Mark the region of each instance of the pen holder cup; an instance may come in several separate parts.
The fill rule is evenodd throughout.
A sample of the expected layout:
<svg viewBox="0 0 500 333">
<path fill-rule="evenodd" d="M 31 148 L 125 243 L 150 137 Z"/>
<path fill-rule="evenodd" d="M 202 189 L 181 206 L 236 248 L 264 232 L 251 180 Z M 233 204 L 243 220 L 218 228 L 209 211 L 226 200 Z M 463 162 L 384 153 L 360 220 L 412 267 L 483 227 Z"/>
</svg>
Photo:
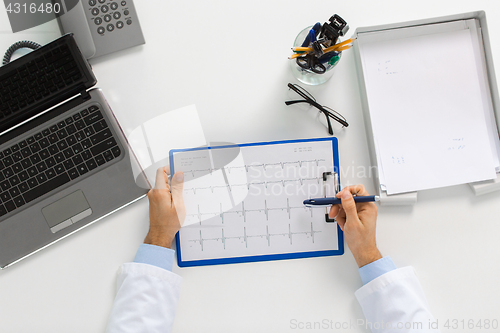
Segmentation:
<svg viewBox="0 0 500 333">
<path fill-rule="evenodd" d="M 312 85 L 319 85 L 324 83 L 330 79 L 333 75 L 334 69 L 339 62 L 343 52 L 340 52 L 337 58 L 333 58 L 329 61 L 322 64 L 326 67 L 326 72 L 322 74 L 318 74 L 308 69 L 304 69 L 298 65 L 296 59 L 289 60 L 292 73 L 299 81 L 305 84 Z M 306 28 L 299 33 L 296 38 L 294 42 L 293 47 L 300 47 L 309 33 L 313 26 Z"/>
</svg>

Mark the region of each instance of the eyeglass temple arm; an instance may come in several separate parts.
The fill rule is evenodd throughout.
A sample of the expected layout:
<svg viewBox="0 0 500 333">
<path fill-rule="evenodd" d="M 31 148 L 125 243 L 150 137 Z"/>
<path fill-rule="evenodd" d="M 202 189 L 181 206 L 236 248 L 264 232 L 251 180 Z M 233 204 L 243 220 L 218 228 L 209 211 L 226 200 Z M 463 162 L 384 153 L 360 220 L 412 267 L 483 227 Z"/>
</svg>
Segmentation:
<svg viewBox="0 0 500 333">
<path fill-rule="evenodd" d="M 341 124 L 345 127 L 348 127 L 349 125 L 345 120 L 330 112 L 317 103 L 315 102 L 316 103 L 312 104 L 314 106 L 324 113 L 327 117 L 330 117 L 335 120 Z"/>
<path fill-rule="evenodd" d="M 329 121 L 329 117 L 330 117 L 341 124 L 347 128 L 349 124 L 347 122 L 336 115 L 323 108 L 321 105 L 314 101 L 309 99 L 310 100 L 299 100 L 285 101 L 285 105 L 290 105 L 298 103 L 308 103 L 320 110 L 320 111 L 324 113 L 327 118 L 329 127 L 329 132 L 332 132 L 329 134 L 333 134 L 333 130 L 331 130 L 331 125 Z"/>
<path fill-rule="evenodd" d="M 294 100 L 290 101 L 285 101 L 285 102 L 286 105 L 290 105 L 298 103 L 309 103 L 310 105 L 310 102 L 306 100 Z"/>
<path fill-rule="evenodd" d="M 333 129 L 329 118 L 327 114 L 324 114 L 326 118 L 328 127 L 328 131 L 330 135 L 334 135 Z"/>
<path fill-rule="evenodd" d="M 289 83 L 288 82 L 288 87 L 293 90 L 306 100 L 309 101 L 314 101 L 311 98 L 295 87 L 293 84 Z"/>
<path fill-rule="evenodd" d="M 323 114 L 324 112 L 327 117 L 330 117 L 335 120 L 341 124 L 345 127 L 348 127 L 349 125 L 345 120 L 339 117 L 333 113 L 332 113 L 327 110 L 323 109 Z"/>
</svg>

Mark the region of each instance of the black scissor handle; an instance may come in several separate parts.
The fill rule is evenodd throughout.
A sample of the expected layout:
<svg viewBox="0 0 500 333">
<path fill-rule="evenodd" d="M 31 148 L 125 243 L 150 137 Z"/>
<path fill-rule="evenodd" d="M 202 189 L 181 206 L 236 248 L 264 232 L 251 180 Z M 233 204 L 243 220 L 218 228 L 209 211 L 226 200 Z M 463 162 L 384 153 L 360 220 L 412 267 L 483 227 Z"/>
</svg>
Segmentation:
<svg viewBox="0 0 500 333">
<path fill-rule="evenodd" d="M 309 69 L 315 73 L 320 74 L 324 74 L 326 71 L 326 67 L 322 64 L 315 58 L 311 62 L 311 68 Z"/>
<path fill-rule="evenodd" d="M 309 70 L 310 70 L 315 73 L 320 74 L 324 74 L 326 71 L 326 67 L 322 64 L 319 61 L 315 56 L 311 54 L 306 54 L 308 55 L 298 57 L 296 58 L 296 62 L 298 66 L 304 69 Z"/>
<path fill-rule="evenodd" d="M 309 69 L 310 67 L 310 62 L 308 57 L 307 55 L 305 56 L 301 56 L 296 58 L 296 62 L 298 66 L 304 69 Z"/>
</svg>

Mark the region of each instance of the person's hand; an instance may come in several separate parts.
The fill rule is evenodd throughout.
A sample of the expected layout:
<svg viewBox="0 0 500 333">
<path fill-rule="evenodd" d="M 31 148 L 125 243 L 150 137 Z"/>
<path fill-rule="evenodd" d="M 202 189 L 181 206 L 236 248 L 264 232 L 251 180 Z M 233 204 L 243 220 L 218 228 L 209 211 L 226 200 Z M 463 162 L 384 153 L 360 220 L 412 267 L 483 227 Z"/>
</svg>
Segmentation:
<svg viewBox="0 0 500 333">
<path fill-rule="evenodd" d="M 161 167 L 157 171 L 155 187 L 148 192 L 149 205 L 150 227 L 149 231 L 143 243 L 166 247 L 171 247 L 172 242 L 176 234 L 182 225 L 184 221 L 186 214 L 183 198 L 183 188 L 184 174 L 181 172 L 176 172 L 172 178 L 171 184 L 168 183 L 169 168 Z"/>
<path fill-rule="evenodd" d="M 332 206 L 329 213 L 330 219 L 335 217 L 338 224 L 344 233 L 346 241 L 359 267 L 364 266 L 382 257 L 376 245 L 376 221 L 378 208 L 373 202 L 361 203 L 354 203 L 353 194 L 360 196 L 367 196 L 369 195 L 363 185 L 356 185 L 347 187 L 337 194 L 337 198 L 341 198 L 342 204 Z"/>
</svg>

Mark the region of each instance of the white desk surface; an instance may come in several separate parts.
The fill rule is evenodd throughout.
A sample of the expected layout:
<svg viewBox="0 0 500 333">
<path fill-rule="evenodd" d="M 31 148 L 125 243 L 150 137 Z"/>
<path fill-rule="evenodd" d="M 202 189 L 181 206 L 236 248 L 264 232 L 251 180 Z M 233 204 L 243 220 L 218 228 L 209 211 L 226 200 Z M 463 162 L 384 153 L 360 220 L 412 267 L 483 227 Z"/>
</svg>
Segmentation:
<svg viewBox="0 0 500 333">
<path fill-rule="evenodd" d="M 196 103 L 207 140 L 237 143 L 327 136 L 326 129 L 305 112 L 284 105 L 288 82 L 296 82 L 290 72 L 287 57 L 296 34 L 306 26 L 327 20 L 335 12 L 347 20 L 351 28 L 349 35 L 358 27 L 406 21 L 478 10 L 486 10 L 493 54 L 500 79 L 500 8 L 496 1 L 393 0 L 319 1 L 314 2 L 259 0 L 249 1 L 150 1 L 135 0 L 146 41 L 145 45 L 92 61 L 99 85 L 128 132 L 127 119 L 149 112 L 165 112 Z M 447 320 L 500 319 L 500 266 L 498 262 L 500 255 L 500 192 L 476 198 L 468 185 L 421 192 L 414 207 L 380 207 L 377 235 L 381 252 L 392 257 L 398 267 L 411 265 L 415 268 L 432 310 L 444 332 L 473 331 L 468 329 L 448 330 L 442 327 Z M 184 278 L 173 332 L 282 332 L 295 331 L 290 321 L 309 322 L 328 320 L 344 323 L 365 317 L 353 294 L 361 285 L 355 262 L 348 248 L 343 256 L 179 269 L 176 265 L 173 271 Z M 113 302 L 116 272 L 121 263 L 131 261 L 148 228 L 148 203 L 145 199 L 5 270 L 0 273 L 0 324 L 2 332 L 103 332 Z M 372 192 L 374 182 L 358 172 L 369 165 L 368 152 L 353 53 L 346 50 L 332 79 L 323 85 L 309 89 L 319 101 L 340 111 L 351 124 L 339 138 L 342 185 L 362 183 Z M 31 39 L 45 44 L 59 35 L 55 21 L 15 35 L 10 32 L 6 14 L 2 9 L 0 21 L 0 49 L 5 50 L 11 43 L 21 39 Z M 364 332 L 369 331 L 355 325 L 342 332 Z"/>
</svg>

